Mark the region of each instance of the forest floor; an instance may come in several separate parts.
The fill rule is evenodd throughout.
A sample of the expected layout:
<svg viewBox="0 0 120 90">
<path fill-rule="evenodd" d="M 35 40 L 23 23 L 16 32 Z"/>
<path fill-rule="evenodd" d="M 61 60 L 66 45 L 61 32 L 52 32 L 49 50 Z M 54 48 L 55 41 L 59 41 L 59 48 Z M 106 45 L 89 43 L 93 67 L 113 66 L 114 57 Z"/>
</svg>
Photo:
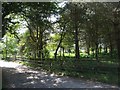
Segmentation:
<svg viewBox="0 0 120 90">
<path fill-rule="evenodd" d="M 9 62 L 1 60 L 0 61 L 0 67 L 2 67 L 2 88 L 113 88 L 113 90 L 116 90 L 114 89 L 119 87 L 111 85 L 98 82 L 95 82 L 87 80 L 82 80 L 77 78 L 73 78 L 65 76 L 60 76 L 53 73 L 52 74 L 44 71 L 44 70 L 40 69 L 42 70 L 36 70 L 32 68 L 22 65 L 16 62 Z"/>
</svg>

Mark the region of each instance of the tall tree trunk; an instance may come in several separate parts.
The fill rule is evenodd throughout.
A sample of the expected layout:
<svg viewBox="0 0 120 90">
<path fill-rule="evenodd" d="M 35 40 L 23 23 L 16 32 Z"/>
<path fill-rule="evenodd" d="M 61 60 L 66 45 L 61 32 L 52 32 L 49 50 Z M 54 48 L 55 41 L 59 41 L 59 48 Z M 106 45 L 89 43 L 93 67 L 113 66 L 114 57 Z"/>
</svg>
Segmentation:
<svg viewBox="0 0 120 90">
<path fill-rule="evenodd" d="M 94 58 L 95 56 L 95 51 L 94 53 L 95 50 L 92 46 L 92 53 Z"/>
<path fill-rule="evenodd" d="M 110 45 L 110 56 L 113 57 L 113 46 L 111 42 Z"/>
<path fill-rule="evenodd" d="M 117 49 L 118 56 L 118 60 L 120 60 L 120 18 L 119 20 L 120 16 L 120 11 L 119 13 L 120 6 L 120 2 L 119 2 L 117 7 L 114 12 L 114 22 L 113 22 L 115 34 L 115 38 Z"/>
<path fill-rule="evenodd" d="M 115 34 L 116 43 L 117 49 L 118 58 L 120 61 L 120 28 L 119 30 L 118 25 L 114 24 Z"/>
<path fill-rule="evenodd" d="M 90 47 L 88 45 L 87 50 L 87 54 L 90 55 Z"/>
<path fill-rule="evenodd" d="M 77 19 L 76 21 L 77 18 L 75 16 L 75 58 L 78 59 L 80 58 L 79 47 L 78 32 Z M 75 11 L 76 13 L 76 10 Z"/>
<path fill-rule="evenodd" d="M 115 36 L 116 41 L 115 39 L 116 43 L 117 49 L 118 58 L 118 62 L 120 62 L 120 14 L 119 10 L 117 12 L 117 8 L 118 9 L 120 9 L 120 0 L 118 4 L 118 5 L 114 13 L 114 23 L 113 21 L 114 26 Z M 118 79 L 118 86 L 120 86 L 120 81 Z M 119 76 L 120 72 L 118 72 L 118 78 L 120 78 L 120 74 Z M 120 67 L 117 68 L 120 69 Z M 119 63 L 119 65 L 120 65 L 120 64 Z"/>
<path fill-rule="evenodd" d="M 112 58 L 113 54 L 113 47 L 111 34 L 109 34 L 109 38 L 110 42 L 109 41 L 110 45 L 109 48 L 110 46 L 110 55 Z"/>
<path fill-rule="evenodd" d="M 36 35 L 37 38 L 36 43 L 37 41 L 36 49 L 37 47 L 36 52 L 36 54 L 39 59 L 40 59 L 39 54 L 39 33 L 38 35 L 39 29 L 38 31 L 39 27 L 37 27 L 37 37 Z"/>
<path fill-rule="evenodd" d="M 95 48 L 96 46 L 95 51 L 95 57 L 97 61 L 98 59 L 98 43 L 96 43 L 96 44 Z"/>
<path fill-rule="evenodd" d="M 108 50 L 106 49 L 108 49 L 106 44 L 104 48 L 104 53 L 107 54 L 108 52 Z"/>
<path fill-rule="evenodd" d="M 60 46 L 60 59 L 62 55 L 62 48 Z"/>
<path fill-rule="evenodd" d="M 77 21 L 79 14 L 78 16 L 77 9 L 77 5 L 74 5 L 72 13 L 73 21 L 74 30 L 75 32 L 74 31 L 75 44 L 75 58 L 78 59 L 80 58 L 79 46 L 78 33 L 78 19 Z"/>
<path fill-rule="evenodd" d="M 79 47 L 79 46 L 78 33 L 78 28 L 76 26 L 75 31 L 75 58 L 78 59 L 80 58 Z"/>
<path fill-rule="evenodd" d="M 61 38 L 58 45 L 54 54 L 56 60 L 57 57 L 57 54 L 58 50 L 61 45 L 63 38 L 61 36 Z"/>
<path fill-rule="evenodd" d="M 56 50 L 54 54 L 55 60 L 57 58 L 57 54 L 58 50 L 61 45 L 62 41 L 63 40 L 65 36 L 65 31 L 64 33 L 65 29 L 65 25 L 64 24 L 63 29 L 60 39 L 60 40 L 57 46 Z"/>
<path fill-rule="evenodd" d="M 62 47 L 63 49 L 63 58 L 64 56 L 64 47 Z"/>
<path fill-rule="evenodd" d="M 40 37 L 38 38 L 40 38 L 39 51 L 39 59 L 42 60 L 43 58 L 43 40 L 42 42 L 43 37 L 43 33 L 41 31 L 40 33 Z"/>
<path fill-rule="evenodd" d="M 100 44 L 99 51 L 100 55 L 102 52 L 102 46 Z"/>
</svg>

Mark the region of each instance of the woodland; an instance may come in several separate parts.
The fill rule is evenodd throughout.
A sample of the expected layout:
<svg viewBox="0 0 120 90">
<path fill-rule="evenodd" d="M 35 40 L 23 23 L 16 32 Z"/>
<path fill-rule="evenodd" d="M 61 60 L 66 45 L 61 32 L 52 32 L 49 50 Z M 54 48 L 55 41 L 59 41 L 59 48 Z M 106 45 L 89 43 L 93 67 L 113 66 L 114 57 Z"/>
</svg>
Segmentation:
<svg viewBox="0 0 120 90">
<path fill-rule="evenodd" d="M 35 68 L 41 68 L 49 72 L 53 72 L 62 75 L 66 75 L 72 77 L 85 79 L 118 85 L 120 83 L 119 76 L 120 76 L 118 71 L 119 67 L 120 55 L 120 3 L 118 2 L 61 2 L 3 2 L 2 5 L 2 37 L 0 43 L 0 56 L 3 60 L 12 61 L 19 61 L 23 64 Z"/>
</svg>

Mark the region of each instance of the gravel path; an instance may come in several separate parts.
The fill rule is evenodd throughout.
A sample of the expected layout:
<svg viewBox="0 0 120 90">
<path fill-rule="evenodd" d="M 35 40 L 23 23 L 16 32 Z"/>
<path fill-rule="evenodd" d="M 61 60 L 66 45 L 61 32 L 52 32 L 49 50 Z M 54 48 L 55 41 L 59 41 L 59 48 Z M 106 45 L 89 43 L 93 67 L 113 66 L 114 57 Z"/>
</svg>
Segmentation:
<svg viewBox="0 0 120 90">
<path fill-rule="evenodd" d="M 2 67 L 3 79 L 2 77 L 3 84 L 3 88 L 113 88 L 113 90 L 116 88 L 117 88 L 117 86 L 113 86 L 106 84 L 105 84 L 98 82 L 86 81 L 72 78 L 63 76 L 58 76 L 54 74 L 45 73 L 47 72 L 41 70 L 41 71 L 34 70 L 20 64 L 13 62 L 7 62 L 0 60 L 0 67 Z"/>
</svg>

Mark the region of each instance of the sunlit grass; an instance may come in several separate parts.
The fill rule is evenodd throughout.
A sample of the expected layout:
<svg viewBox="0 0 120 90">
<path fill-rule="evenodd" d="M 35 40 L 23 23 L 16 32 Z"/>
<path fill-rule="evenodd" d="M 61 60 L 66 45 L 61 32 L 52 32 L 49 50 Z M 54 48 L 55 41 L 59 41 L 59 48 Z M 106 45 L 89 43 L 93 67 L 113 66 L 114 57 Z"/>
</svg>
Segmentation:
<svg viewBox="0 0 120 90">
<path fill-rule="evenodd" d="M 75 55 L 75 53 L 69 53 L 71 54 L 67 53 L 64 53 L 64 56 L 74 57 Z M 49 54 L 51 54 L 49 56 L 51 57 L 49 58 L 54 58 L 54 52 L 52 50 Z M 60 54 L 59 52 L 57 56 L 60 56 Z M 63 56 L 62 52 L 61 55 L 62 56 Z"/>
<path fill-rule="evenodd" d="M 75 57 L 75 53 L 66 53 L 65 51 L 64 56 L 71 57 Z M 80 56 L 83 57 L 87 57 L 87 53 L 80 53 Z M 53 58 L 54 56 L 54 52 L 52 50 L 50 53 L 50 58 Z M 60 52 L 59 52 L 57 56 L 60 56 Z M 61 53 L 61 56 L 63 56 L 63 53 Z"/>
<path fill-rule="evenodd" d="M 104 58 L 104 54 L 101 54 L 99 58 L 100 62 L 98 62 L 94 60 L 91 60 L 94 58 L 92 54 L 91 53 L 88 57 L 87 53 L 80 53 L 80 58 L 81 56 L 80 60 L 77 61 L 77 63 L 75 63 L 75 57 L 74 59 L 75 53 L 66 53 L 65 51 L 64 56 L 65 56 L 64 58 L 62 53 L 61 52 L 61 56 L 60 58 L 60 53 L 58 53 L 58 59 L 56 60 L 54 60 L 54 53 L 52 50 L 49 54 L 50 57 L 45 60 L 43 64 L 39 64 L 31 62 L 27 62 L 27 61 L 20 62 L 21 64 L 32 67 L 37 68 L 39 67 L 43 69 L 52 73 L 55 73 L 61 75 L 66 75 L 71 77 L 75 77 L 85 79 L 96 81 L 98 81 L 106 83 L 115 84 L 117 85 L 118 81 L 118 73 L 117 69 L 118 65 L 117 60 L 115 63 L 115 61 L 117 59 L 108 57 L 107 59 L 108 55 L 107 57 L 108 53 Z M 94 68 L 91 70 L 89 70 L 89 68 Z M 53 58 L 51 59 L 49 61 L 49 58 Z M 101 61 L 104 59 L 106 61 Z M 50 64 L 51 62 L 51 66 L 50 68 Z M 113 60 L 113 59 L 115 59 L 115 60 Z"/>
</svg>

